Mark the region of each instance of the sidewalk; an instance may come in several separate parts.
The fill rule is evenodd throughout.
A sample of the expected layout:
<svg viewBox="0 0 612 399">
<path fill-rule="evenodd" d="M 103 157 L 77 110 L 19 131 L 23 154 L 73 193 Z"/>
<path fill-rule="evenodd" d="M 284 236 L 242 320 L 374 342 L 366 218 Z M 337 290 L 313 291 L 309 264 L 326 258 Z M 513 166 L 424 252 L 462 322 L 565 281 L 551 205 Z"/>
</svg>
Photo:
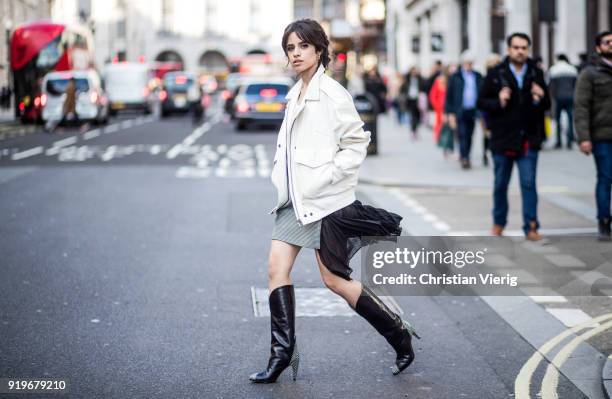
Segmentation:
<svg viewBox="0 0 612 399">
<path fill-rule="evenodd" d="M 368 156 L 360 170 L 360 181 L 365 183 L 394 186 L 413 186 L 461 188 L 492 188 L 493 180 L 491 158 L 488 167 L 482 165 L 482 131 L 478 125 L 474 136 L 471 160 L 472 170 L 462 170 L 455 157 L 443 158 L 442 152 L 434 143 L 431 129 L 424 126 L 421 127 L 419 140 L 413 142 L 407 126 L 400 126 L 392 114 L 379 116 L 378 135 L 378 154 Z M 593 194 L 595 184 L 595 168 L 593 158 L 582 155 L 576 148 L 572 150 L 541 150 L 538 165 L 538 189 L 542 192 L 566 192 L 586 194 Z M 511 183 L 513 189 L 518 189 L 518 172 L 515 167 Z"/>
<path fill-rule="evenodd" d="M 10 109 L 0 109 L 0 124 L 6 123 L 10 123 L 15 122 L 14 110 L 12 108 Z"/>
<path fill-rule="evenodd" d="M 444 160 L 442 152 L 434 143 L 431 128 L 421 127 L 419 141 L 412 140 L 408 127 L 399 125 L 391 114 L 379 117 L 378 136 L 378 154 L 367 157 L 360 170 L 360 182 L 365 185 L 360 189 L 390 208 L 401 210 L 406 222 L 407 232 L 418 235 L 436 235 L 448 233 L 454 235 L 454 230 L 448 226 L 444 229 L 434 226 L 453 220 L 448 224 L 469 230 L 480 231 L 480 235 L 487 235 L 488 220 L 493 182 L 493 166 L 490 158 L 488 168 L 482 165 L 482 132 L 478 126 L 473 141 L 471 170 L 462 170 L 455 155 Z M 593 159 L 582 154 L 577 150 L 552 150 L 545 147 L 540 153 L 538 164 L 538 191 L 541 195 L 540 212 L 545 226 L 554 228 L 550 232 L 542 230 L 547 235 L 557 228 L 562 234 L 576 233 L 594 224 L 595 212 L 594 200 L 595 168 Z M 579 363 L 580 358 L 572 359 L 583 370 L 581 374 L 566 370 L 561 371 L 577 386 L 589 393 L 588 397 L 600 397 L 602 391 L 608 398 L 612 398 L 612 356 L 602 368 L 604 361 L 590 365 L 598 371 L 589 374 L 590 380 L 573 378 L 583 374 L 587 364 Z M 510 196 L 514 196 L 513 203 L 520 204 L 520 190 L 517 177 L 518 171 L 515 167 L 510 187 Z M 520 234 L 520 206 L 515 206 L 510 225 Z M 543 315 L 550 316 L 544 308 L 532 306 L 539 316 L 529 317 L 530 323 Z M 529 323 L 522 335 L 529 342 L 528 335 L 542 332 L 532 330 Z M 474 220 L 474 214 L 478 214 L 479 209 L 486 209 L 486 215 L 483 220 Z M 415 203 L 413 213 L 401 206 L 406 203 Z M 561 332 L 566 326 L 552 322 Z M 573 307 L 582 309 L 586 307 L 571 303 Z M 504 319 L 511 324 L 512 318 Z M 595 311 L 591 307 L 586 310 Z"/>
<path fill-rule="evenodd" d="M 13 108 L 7 110 L 5 109 L 0 109 L 0 141 L 23 135 L 30 134 L 36 131 L 36 125 L 32 124 L 28 125 L 24 125 L 19 122 L 15 117 Z"/>
</svg>

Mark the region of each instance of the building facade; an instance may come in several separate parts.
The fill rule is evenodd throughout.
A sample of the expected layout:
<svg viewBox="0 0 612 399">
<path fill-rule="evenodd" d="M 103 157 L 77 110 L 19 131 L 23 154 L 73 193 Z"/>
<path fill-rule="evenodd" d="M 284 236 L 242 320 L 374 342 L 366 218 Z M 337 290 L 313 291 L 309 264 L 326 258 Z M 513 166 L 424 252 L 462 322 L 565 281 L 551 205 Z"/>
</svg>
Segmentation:
<svg viewBox="0 0 612 399">
<path fill-rule="evenodd" d="M 1 0 L 0 6 L 0 87 L 4 87 L 8 85 L 10 81 L 10 37 L 14 28 L 23 23 L 41 19 L 46 19 L 50 18 L 53 1 L 49 0 Z"/>
<path fill-rule="evenodd" d="M 114 60 L 141 61 L 180 61 L 186 70 L 197 71 L 204 68 L 219 68 L 231 58 L 243 56 L 250 51 L 259 50 L 279 56 L 283 54 L 279 44 L 283 28 L 290 20 L 292 9 L 290 3 L 271 0 L 241 0 L 233 1 L 211 0 L 57 0 L 61 5 L 54 7 L 53 18 L 62 22 L 78 22 L 88 25 L 94 33 L 96 60 L 98 66 Z"/>
<path fill-rule="evenodd" d="M 545 65 L 549 65 L 550 59 L 559 53 L 566 53 L 572 62 L 578 63 L 580 54 L 593 50 L 593 38 L 598 31 L 609 28 L 612 11 L 611 0 L 389 0 L 387 18 L 388 31 L 387 35 L 390 63 L 397 71 L 404 72 L 414 65 L 425 71 L 437 60 L 447 63 L 456 63 L 464 50 L 471 49 L 476 56 L 478 69 L 483 69 L 487 58 L 492 53 L 506 54 L 505 38 L 512 32 L 525 32 L 533 38 L 533 53 L 542 56 Z"/>
<path fill-rule="evenodd" d="M 329 37 L 332 57 L 331 69 L 333 77 L 344 84 L 355 74 L 374 67 L 384 69 L 387 62 L 386 17 L 386 0 L 293 0 L 293 13 L 294 19 L 310 18 L 316 20 L 322 25 Z"/>
</svg>

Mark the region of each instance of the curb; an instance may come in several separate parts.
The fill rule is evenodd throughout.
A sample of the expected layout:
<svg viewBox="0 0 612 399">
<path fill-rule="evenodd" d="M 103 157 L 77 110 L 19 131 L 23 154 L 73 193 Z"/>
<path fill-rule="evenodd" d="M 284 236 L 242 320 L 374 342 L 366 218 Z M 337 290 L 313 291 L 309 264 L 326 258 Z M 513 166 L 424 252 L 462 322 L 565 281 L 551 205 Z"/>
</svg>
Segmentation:
<svg viewBox="0 0 612 399">
<path fill-rule="evenodd" d="M 602 387 L 605 395 L 607 399 L 612 399 L 612 354 L 607 359 L 602 371 Z"/>
<path fill-rule="evenodd" d="M 432 184 L 414 183 L 380 179 L 382 180 L 367 178 L 358 177 L 358 182 L 362 184 L 379 186 L 382 187 L 393 187 L 416 188 L 437 189 L 444 188 L 452 190 L 453 189 L 479 189 L 488 188 L 483 186 L 467 185 L 448 185 Z"/>
</svg>

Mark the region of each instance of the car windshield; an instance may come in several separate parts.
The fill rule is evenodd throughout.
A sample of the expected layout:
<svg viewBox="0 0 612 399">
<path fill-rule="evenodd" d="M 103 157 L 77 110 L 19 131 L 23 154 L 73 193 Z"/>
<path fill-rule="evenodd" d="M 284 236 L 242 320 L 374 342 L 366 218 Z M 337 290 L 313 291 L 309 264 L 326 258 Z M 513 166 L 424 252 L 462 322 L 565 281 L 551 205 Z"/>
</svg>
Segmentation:
<svg viewBox="0 0 612 399">
<path fill-rule="evenodd" d="M 68 83 L 70 79 L 52 79 L 48 80 L 46 90 L 52 95 L 60 95 L 65 93 Z M 83 78 L 75 78 L 76 90 L 78 92 L 85 92 L 89 90 L 89 84 L 87 79 Z"/>
<path fill-rule="evenodd" d="M 255 95 L 264 97 L 268 97 L 285 96 L 288 92 L 289 87 L 287 85 L 279 84 L 252 84 L 247 87 L 245 95 Z"/>
<path fill-rule="evenodd" d="M 164 86 L 168 89 L 175 91 L 185 91 L 194 84 L 194 80 L 192 78 L 185 75 L 167 75 L 164 79 Z"/>
</svg>

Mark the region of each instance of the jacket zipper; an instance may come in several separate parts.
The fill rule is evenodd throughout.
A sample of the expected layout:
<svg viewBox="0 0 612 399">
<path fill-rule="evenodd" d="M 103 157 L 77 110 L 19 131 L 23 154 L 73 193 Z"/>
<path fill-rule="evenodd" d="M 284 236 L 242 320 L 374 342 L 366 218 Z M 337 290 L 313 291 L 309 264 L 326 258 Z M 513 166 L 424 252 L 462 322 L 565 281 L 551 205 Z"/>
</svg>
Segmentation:
<svg viewBox="0 0 612 399">
<path fill-rule="evenodd" d="M 271 214 L 275 212 L 289 202 L 290 197 L 289 188 L 289 181 L 288 168 L 287 147 L 287 127 L 285 124 L 286 132 L 286 140 L 285 163 L 286 167 L 285 172 L 287 184 L 287 194 L 288 198 L 287 199 L 283 204 L 279 205 L 278 205 L 269 213 Z M 287 106 L 285 109 L 285 118 L 287 118 L 288 108 Z"/>
<path fill-rule="evenodd" d="M 295 201 L 295 197 L 293 191 L 293 186 L 291 183 L 291 172 L 290 168 L 291 166 L 289 154 L 291 146 L 291 137 L 290 137 L 295 120 L 297 119 L 297 109 L 295 112 L 296 116 L 292 122 L 288 133 L 286 129 L 286 144 L 288 144 L 286 148 L 286 159 L 288 182 L 288 193 L 290 196 L 293 203 L 293 206 L 297 221 L 300 226 L 302 225 L 297 207 L 297 203 Z M 298 106 L 297 102 L 294 106 Z"/>
</svg>

